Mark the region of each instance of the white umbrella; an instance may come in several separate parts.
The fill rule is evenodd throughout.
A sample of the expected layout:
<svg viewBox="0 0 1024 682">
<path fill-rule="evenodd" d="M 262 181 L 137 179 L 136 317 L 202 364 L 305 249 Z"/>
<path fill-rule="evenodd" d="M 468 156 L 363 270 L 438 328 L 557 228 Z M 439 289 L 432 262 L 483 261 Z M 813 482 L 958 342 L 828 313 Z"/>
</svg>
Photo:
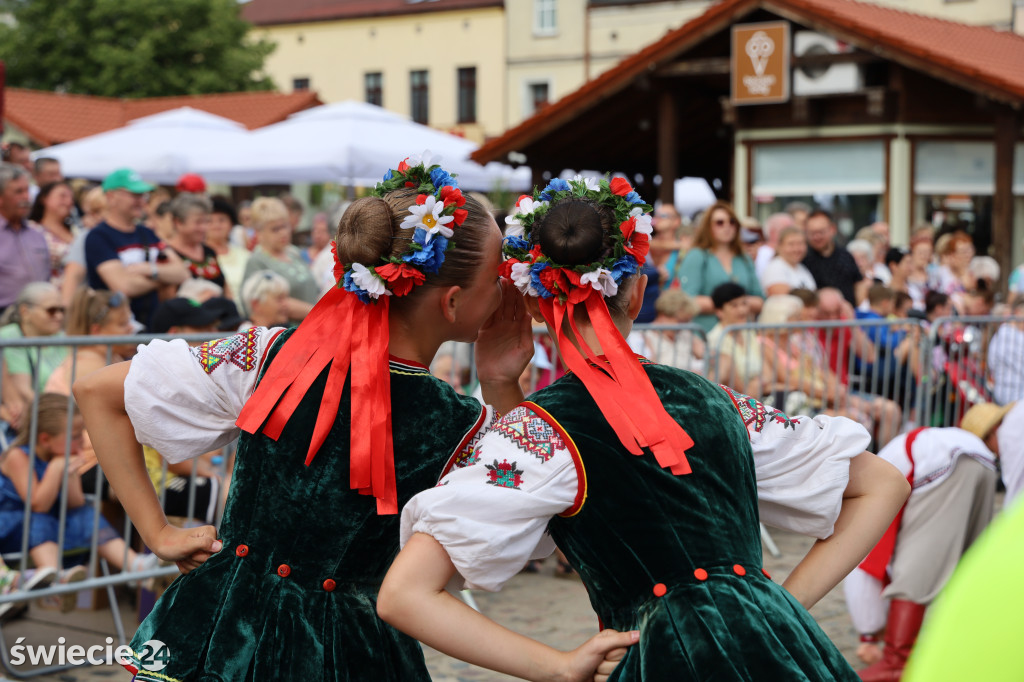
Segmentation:
<svg viewBox="0 0 1024 682">
<path fill-rule="evenodd" d="M 182 107 L 131 121 L 127 126 L 36 151 L 33 156 L 59 159 L 65 176 L 101 179 L 114 170 L 125 167 L 132 168 L 148 181 L 163 184 L 174 184 L 183 173 L 202 172 L 193 161 L 199 151 L 214 150 L 232 150 L 246 147 L 250 134 L 243 125 L 232 120 L 188 107 Z"/>
<path fill-rule="evenodd" d="M 426 149 L 443 159 L 445 169 L 457 175 L 460 187 L 485 191 L 498 188 L 518 190 L 528 188 L 531 178 L 529 169 L 514 169 L 497 163 L 482 166 L 468 159 L 477 146 L 474 142 L 408 120 L 397 114 L 364 102 L 344 101 L 310 109 L 291 115 L 287 120 L 253 131 L 246 148 L 228 154 L 218 151 L 203 152 L 197 160 L 201 173 L 210 181 L 241 185 L 331 181 L 346 185 L 373 186 L 388 168 L 394 168 L 403 158 Z"/>
</svg>

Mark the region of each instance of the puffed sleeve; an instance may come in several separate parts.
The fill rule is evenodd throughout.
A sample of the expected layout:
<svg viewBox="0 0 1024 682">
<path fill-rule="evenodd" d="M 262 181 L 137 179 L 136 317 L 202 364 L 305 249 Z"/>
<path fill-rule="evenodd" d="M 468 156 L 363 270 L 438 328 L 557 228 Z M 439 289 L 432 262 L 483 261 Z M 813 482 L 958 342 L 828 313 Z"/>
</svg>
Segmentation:
<svg viewBox="0 0 1024 682">
<path fill-rule="evenodd" d="M 401 542 L 403 546 L 415 532 L 427 533 L 442 544 L 469 588 L 497 591 L 531 559 L 546 557 L 554 550 L 554 543 L 545 531 L 551 516 L 568 511 L 578 504 L 577 454 L 569 451 L 570 442 L 557 427 L 525 406 L 519 406 L 506 415 L 444 476 L 436 487 L 419 493 L 403 508 L 401 522 Z"/>
<path fill-rule="evenodd" d="M 849 460 L 866 450 L 871 438 L 863 426 L 846 418 L 820 415 L 816 417 L 790 417 L 772 407 L 723 386 L 734 402 L 748 430 L 753 453 L 761 519 L 766 524 L 822 539 L 831 536 L 849 478 Z"/>
<path fill-rule="evenodd" d="M 263 356 L 282 330 L 254 327 L 236 335 L 190 347 L 182 340 L 163 341 L 155 340 L 139 349 L 132 361 L 125 383 L 125 406 L 139 442 L 157 450 L 171 463 L 183 461 L 229 444 L 240 435 L 235 422 L 245 402 L 253 392 Z"/>
</svg>

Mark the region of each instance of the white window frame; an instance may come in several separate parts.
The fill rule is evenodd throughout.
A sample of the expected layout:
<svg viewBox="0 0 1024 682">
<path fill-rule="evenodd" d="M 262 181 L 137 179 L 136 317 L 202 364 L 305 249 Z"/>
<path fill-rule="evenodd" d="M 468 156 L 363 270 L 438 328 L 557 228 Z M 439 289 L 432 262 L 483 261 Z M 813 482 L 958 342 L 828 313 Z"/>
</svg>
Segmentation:
<svg viewBox="0 0 1024 682">
<path fill-rule="evenodd" d="M 550 37 L 558 35 L 558 11 L 557 0 L 534 0 L 533 25 L 533 30 L 534 36 Z M 544 25 L 544 17 L 550 14 L 551 20 L 551 26 Z"/>
</svg>

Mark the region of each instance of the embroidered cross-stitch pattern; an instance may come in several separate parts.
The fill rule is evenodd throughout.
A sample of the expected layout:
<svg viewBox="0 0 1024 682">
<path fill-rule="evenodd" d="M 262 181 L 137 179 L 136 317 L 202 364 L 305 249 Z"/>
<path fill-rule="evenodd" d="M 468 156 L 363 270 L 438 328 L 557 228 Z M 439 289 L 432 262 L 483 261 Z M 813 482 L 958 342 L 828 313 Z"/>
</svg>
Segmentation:
<svg viewBox="0 0 1024 682">
<path fill-rule="evenodd" d="M 488 470 L 488 484 L 513 489 L 519 489 L 523 482 L 522 477 L 523 471 L 516 468 L 517 462 L 508 463 L 506 459 L 500 463 L 495 459 L 493 465 L 489 464 L 485 465 Z"/>
<path fill-rule="evenodd" d="M 799 424 L 799 418 L 791 418 L 782 412 L 774 408 L 765 406 L 754 398 L 738 392 L 724 385 L 719 386 L 728 393 L 748 429 L 753 423 L 755 432 L 761 432 L 769 419 L 783 425 L 783 428 L 790 428 L 795 430 L 795 425 Z"/>
<path fill-rule="evenodd" d="M 566 447 L 561 437 L 551 425 L 526 407 L 520 406 L 515 408 L 507 414 L 495 425 L 494 430 L 508 439 L 520 448 L 536 456 L 545 462 L 549 461 L 554 455 L 557 450 L 565 450 Z"/>
<path fill-rule="evenodd" d="M 205 372 L 209 374 L 226 362 L 234 365 L 245 371 L 251 371 L 257 367 L 257 351 L 260 329 L 255 326 L 243 332 L 230 337 L 206 342 L 197 347 L 191 348 L 190 352 L 196 357 Z"/>
</svg>

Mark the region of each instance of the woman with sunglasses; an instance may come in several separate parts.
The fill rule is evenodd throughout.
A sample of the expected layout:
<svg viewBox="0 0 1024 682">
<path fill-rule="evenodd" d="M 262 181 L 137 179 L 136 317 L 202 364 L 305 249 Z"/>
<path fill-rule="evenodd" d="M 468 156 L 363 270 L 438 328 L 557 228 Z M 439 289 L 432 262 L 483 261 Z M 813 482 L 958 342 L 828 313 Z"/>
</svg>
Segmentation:
<svg viewBox="0 0 1024 682">
<path fill-rule="evenodd" d="M 760 310 L 764 296 L 756 275 L 754 264 L 742 249 L 739 230 L 739 220 L 731 206 L 727 202 L 717 201 L 703 213 L 693 246 L 683 261 L 679 278 L 681 289 L 696 299 L 700 313 L 693 321 L 708 332 L 717 322 L 711 294 L 716 287 L 727 282 L 739 283 L 748 293 L 748 302 L 752 314 L 756 315 Z"/>
<path fill-rule="evenodd" d="M 0 419 L 11 427 L 4 435 L 9 436 L 16 431 L 36 392 L 44 387 L 51 374 L 64 360 L 68 350 L 62 346 L 45 346 L 40 349 L 23 347 L 12 347 L 3 349 L 3 373 L 0 379 L 0 389 L 2 396 L 0 403 Z M 62 335 L 65 312 L 57 287 L 48 282 L 33 282 L 23 288 L 14 304 L 5 315 L 5 323 L 0 329 L 0 341 L 12 339 L 38 337 L 42 338 Z"/>
</svg>

